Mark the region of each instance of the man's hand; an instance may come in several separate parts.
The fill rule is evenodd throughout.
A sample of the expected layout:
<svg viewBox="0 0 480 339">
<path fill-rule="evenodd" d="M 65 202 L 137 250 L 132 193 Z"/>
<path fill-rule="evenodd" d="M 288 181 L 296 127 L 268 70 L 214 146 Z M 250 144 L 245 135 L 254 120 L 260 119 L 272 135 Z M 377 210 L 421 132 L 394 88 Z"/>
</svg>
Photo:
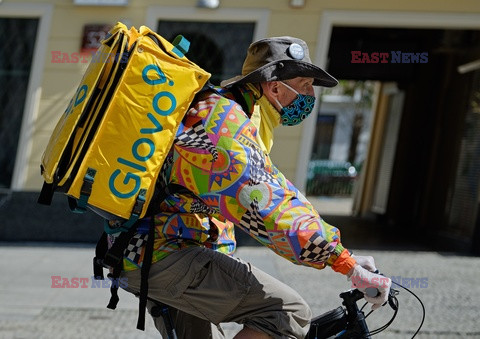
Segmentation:
<svg viewBox="0 0 480 339">
<path fill-rule="evenodd" d="M 367 302 L 372 303 L 372 310 L 378 309 L 380 307 L 387 301 L 391 284 L 392 283 L 390 278 L 377 274 L 371 272 L 361 266 L 358 264 L 356 264 L 347 275 L 348 279 L 352 281 L 352 285 L 364 293 L 365 297 L 364 297 Z M 366 293 L 367 288 L 376 288 L 379 292 L 376 297 L 368 296 Z"/>
<path fill-rule="evenodd" d="M 370 256 L 357 256 L 353 254 L 352 253 L 351 257 L 354 258 L 357 264 L 371 272 L 373 272 L 377 271 L 374 260 L 374 258 Z"/>
</svg>

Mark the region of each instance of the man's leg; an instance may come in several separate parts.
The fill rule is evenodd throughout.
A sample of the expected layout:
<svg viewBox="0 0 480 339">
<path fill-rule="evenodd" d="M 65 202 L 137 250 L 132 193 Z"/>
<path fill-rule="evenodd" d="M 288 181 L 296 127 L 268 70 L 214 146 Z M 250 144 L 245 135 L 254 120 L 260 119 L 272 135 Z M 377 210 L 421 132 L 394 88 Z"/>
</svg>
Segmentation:
<svg viewBox="0 0 480 339">
<path fill-rule="evenodd" d="M 275 338 L 301 338 L 305 337 L 310 326 L 310 322 L 312 315 L 310 308 L 301 296 L 293 289 L 278 280 L 252 265 L 246 264 L 250 266 L 252 274 L 255 278 L 247 296 L 244 300 L 230 315 L 226 321 L 236 322 L 242 324 L 247 328 L 252 330 L 264 332 Z M 238 338 L 248 338 L 250 334 L 245 333 L 245 337 Z M 244 317 L 245 313 L 250 316 Z"/>
<path fill-rule="evenodd" d="M 163 260 L 152 265 L 149 280 L 149 298 L 160 301 L 186 313 L 215 324 L 223 322 L 236 322 L 244 325 L 252 333 L 265 333 L 274 338 L 302 338 L 308 330 L 311 317 L 311 312 L 307 304 L 294 290 L 267 274 L 245 262 L 205 248 L 195 247 L 175 252 Z M 139 272 L 135 271 L 123 273 L 128 281 L 128 290 L 138 290 L 140 285 Z"/>
<path fill-rule="evenodd" d="M 268 339 L 272 338 L 270 335 L 266 334 L 266 333 L 251 329 L 251 328 L 244 326 L 244 328 L 235 335 L 234 339 L 253 339 L 251 338 L 260 339 Z"/>
<path fill-rule="evenodd" d="M 171 307 L 168 307 L 172 323 L 178 338 L 201 338 L 224 339 L 224 334 L 220 326 L 217 326 L 206 320 L 194 316 Z M 162 338 L 168 338 L 166 327 L 162 316 L 152 316 L 155 326 L 162 336 Z M 149 300 L 147 303 L 147 309 L 151 315 L 151 308 L 159 305 Z"/>
</svg>

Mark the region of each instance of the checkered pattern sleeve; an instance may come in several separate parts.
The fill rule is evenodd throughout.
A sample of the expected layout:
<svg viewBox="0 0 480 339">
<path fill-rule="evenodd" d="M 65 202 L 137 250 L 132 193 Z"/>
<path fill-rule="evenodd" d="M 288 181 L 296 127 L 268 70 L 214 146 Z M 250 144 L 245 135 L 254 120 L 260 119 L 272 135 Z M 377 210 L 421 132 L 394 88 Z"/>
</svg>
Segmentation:
<svg viewBox="0 0 480 339">
<path fill-rule="evenodd" d="M 324 221 L 305 198 L 283 175 L 273 164 L 268 155 L 264 154 L 259 145 L 257 137 L 257 130 L 238 104 L 230 100 L 217 96 L 212 96 L 198 103 L 189 113 L 177 135 L 171 181 L 181 184 L 197 195 L 212 209 L 263 244 L 294 263 L 320 268 L 334 264 L 335 260 L 343 251 L 338 230 Z"/>
</svg>

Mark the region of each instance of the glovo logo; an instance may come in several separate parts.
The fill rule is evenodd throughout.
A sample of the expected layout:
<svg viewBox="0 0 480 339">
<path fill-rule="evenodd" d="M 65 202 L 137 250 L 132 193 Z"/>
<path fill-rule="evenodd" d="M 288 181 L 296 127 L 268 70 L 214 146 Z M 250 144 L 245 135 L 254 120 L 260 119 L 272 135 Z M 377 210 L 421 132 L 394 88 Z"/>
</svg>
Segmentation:
<svg viewBox="0 0 480 339">
<path fill-rule="evenodd" d="M 152 125 L 140 128 L 141 137 L 135 140 L 131 148 L 131 156 L 127 159 L 121 157 L 117 158 L 117 162 L 137 172 L 146 172 L 147 170 L 145 163 L 152 157 L 155 152 L 155 144 L 151 137 L 154 134 L 164 130 L 157 116 L 167 116 L 174 112 L 177 105 L 177 101 L 174 95 L 168 91 L 162 90 L 155 94 L 152 100 L 152 106 L 154 113 L 148 112 L 147 116 Z M 127 199 L 137 194 L 140 189 L 141 183 L 141 177 L 137 174 L 133 173 L 129 171 L 124 174 L 118 168 L 114 170 L 109 179 L 109 189 L 117 198 Z M 142 71 L 142 79 L 148 85 L 154 86 L 163 84 L 167 82 L 166 76 L 158 65 L 148 64 Z M 122 191 L 120 181 L 125 188 L 133 185 L 133 189 Z M 149 78 L 149 72 L 156 72 L 156 79 Z M 170 80 L 167 85 L 173 86 L 174 82 Z M 159 106 L 162 101 L 162 108 Z"/>
<path fill-rule="evenodd" d="M 75 94 L 74 98 L 72 98 L 70 102 L 64 113 L 66 117 L 67 116 L 72 113 L 73 109 L 84 101 L 87 95 L 88 89 L 88 85 L 84 84 L 78 88 Z"/>
</svg>

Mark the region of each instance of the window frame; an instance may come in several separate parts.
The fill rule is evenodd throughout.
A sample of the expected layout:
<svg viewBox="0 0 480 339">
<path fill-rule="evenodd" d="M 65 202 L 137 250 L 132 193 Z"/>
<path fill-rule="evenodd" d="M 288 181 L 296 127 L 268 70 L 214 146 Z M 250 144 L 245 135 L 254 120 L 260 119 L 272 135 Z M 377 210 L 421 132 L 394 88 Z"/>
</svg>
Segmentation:
<svg viewBox="0 0 480 339">
<path fill-rule="evenodd" d="M 146 26 L 151 27 L 153 30 L 157 30 L 158 20 L 176 20 L 212 22 L 254 22 L 255 24 L 252 42 L 266 37 L 270 14 L 270 10 L 266 9 L 250 9 L 228 8 L 223 8 L 212 10 L 193 7 L 177 7 L 169 6 L 153 5 L 147 7 Z"/>
</svg>

